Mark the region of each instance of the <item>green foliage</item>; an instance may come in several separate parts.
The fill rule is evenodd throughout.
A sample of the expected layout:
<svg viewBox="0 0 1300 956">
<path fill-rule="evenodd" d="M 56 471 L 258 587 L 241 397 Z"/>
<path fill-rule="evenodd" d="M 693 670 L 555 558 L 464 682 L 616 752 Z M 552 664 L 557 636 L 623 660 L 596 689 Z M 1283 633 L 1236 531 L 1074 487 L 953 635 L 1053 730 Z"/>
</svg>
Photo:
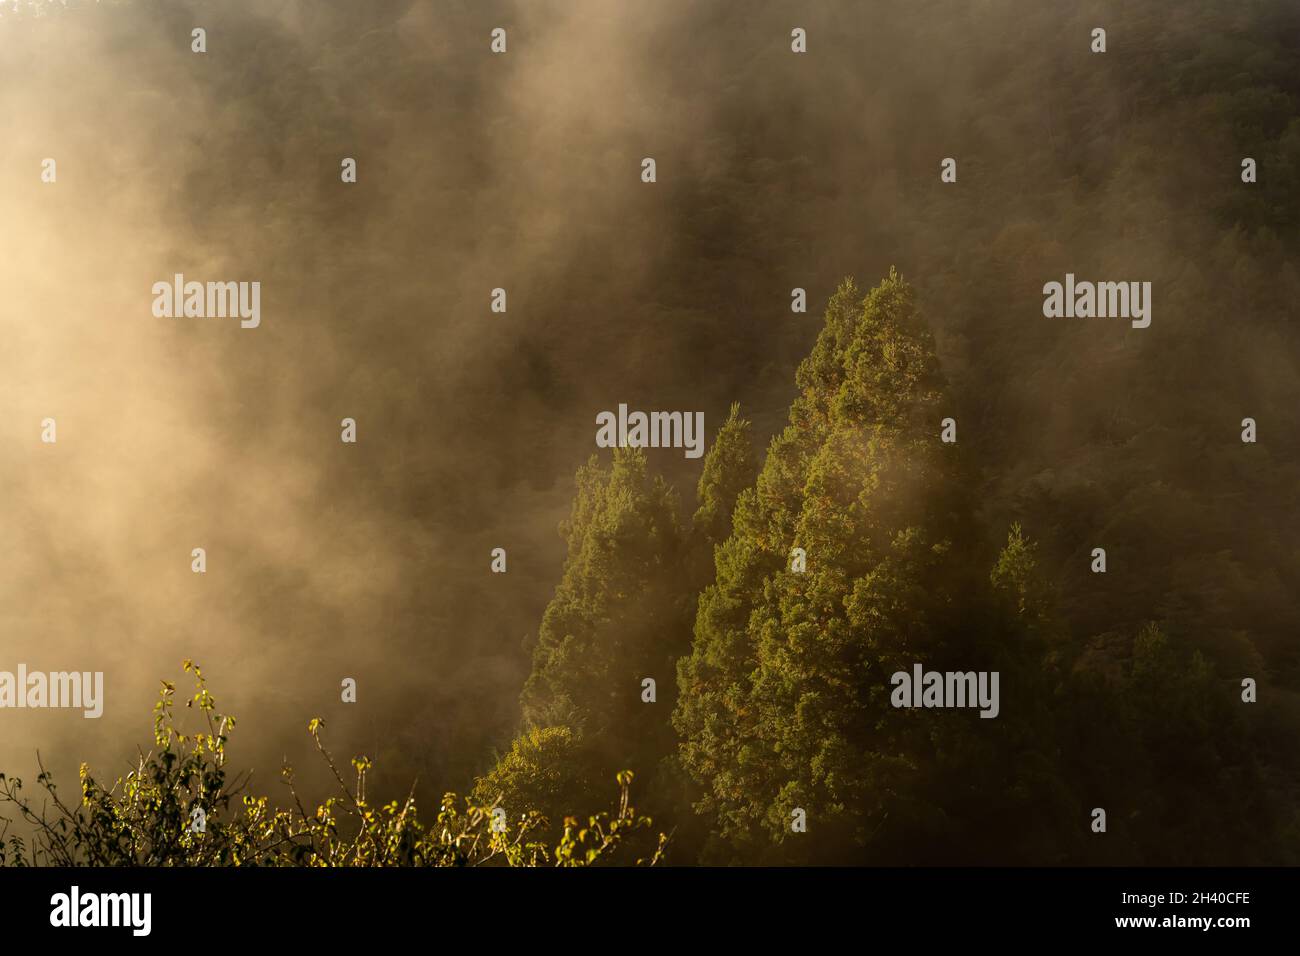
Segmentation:
<svg viewBox="0 0 1300 956">
<path fill-rule="evenodd" d="M 752 424 L 741 417 L 739 403 L 733 403 L 727 419 L 718 431 L 706 455 L 697 488 L 697 508 L 692 520 L 692 530 L 699 548 L 711 564 L 713 547 L 730 536 L 734 506 L 741 492 L 752 484 L 757 475 L 758 467 L 750 434 Z"/>
<path fill-rule="evenodd" d="M 476 803 L 488 806 L 527 807 L 537 811 L 544 819 L 544 825 L 555 831 L 561 826 L 568 811 L 597 789 L 597 782 L 602 776 L 600 763 L 576 734 L 568 727 L 534 727 L 526 730 L 514 739 L 508 752 L 499 758 L 491 771 L 476 781 L 471 797 Z"/>
<path fill-rule="evenodd" d="M 1108 808 L 1108 831 L 1119 838 L 1101 843 L 1090 841 L 1078 854 L 1087 861 L 1119 865 L 1189 865 L 1211 861 L 1224 865 L 1266 862 L 1295 863 L 1296 839 L 1281 836 L 1292 809 L 1279 801 L 1260 758 L 1267 754 L 1239 699 L 1240 687 L 1220 677 L 1205 656 L 1155 623 L 1147 623 L 1133 636 L 1113 632 L 1096 636 L 1071 655 L 1059 705 L 1063 720 L 1060 734 L 1074 791 L 1091 799 L 1080 814 L 1097 805 Z"/>
<path fill-rule="evenodd" d="M 616 448 L 610 468 L 603 468 L 595 457 L 577 473 L 577 495 L 570 518 L 562 528 L 569 551 L 560 583 L 546 609 L 534 651 L 533 668 L 521 696 L 525 730 L 491 772 L 478 781 L 475 793 L 542 808 L 554 823 L 566 801 L 588 791 L 592 781 L 617 767 L 632 767 L 647 777 L 652 806 L 681 807 L 676 767 L 667 760 L 676 748 L 671 721 L 675 662 L 688 649 L 696 592 L 710 578 L 713 546 L 728 535 L 736 494 L 754 479 L 755 465 L 748 424 L 734 405 L 704 459 L 698 506 L 689 530 L 678 525 L 676 495 L 660 477 L 649 477 L 645 452 L 636 448 Z M 656 680 L 655 703 L 642 701 L 643 679 Z"/>
<path fill-rule="evenodd" d="M 678 665 L 680 761 L 698 787 L 694 802 L 719 837 L 704 855 L 721 860 L 904 863 L 933 862 L 1183 862 L 1294 858 L 1295 838 L 1271 847 L 1268 835 L 1287 831 L 1286 799 L 1259 758 L 1269 744 L 1249 727 L 1230 687 L 1205 655 L 1154 625 L 1078 641 L 1060 615 L 1055 584 L 1039 568 L 1038 547 L 1014 522 L 987 578 L 978 575 L 983 533 L 969 513 L 960 461 L 937 440 L 938 422 L 949 405 L 931 341 L 913 306 L 911 289 L 892 273 L 865 298 L 849 280 L 830 299 L 817 343 L 798 371 L 799 395 L 753 486 L 739 493 L 730 537 L 716 550 L 716 579 L 700 596 L 693 647 Z M 930 669 L 997 670 L 1007 695 L 997 721 L 964 720 L 965 714 L 893 708 L 888 701 L 889 675 L 916 663 Z M 1087 810 L 1107 805 L 1125 841 L 1088 842 Z M 1210 840 L 1199 836 L 1233 801 L 1248 808 Z M 791 833 L 793 809 L 803 808 L 812 822 L 806 835 Z M 807 572 L 790 569 L 790 549 L 807 551 Z"/>
<path fill-rule="evenodd" d="M 636 448 L 617 448 L 610 469 L 603 469 L 595 456 L 577 474 L 577 493 L 570 518 L 562 528 L 569 550 L 561 580 L 544 614 L 533 655 L 533 668 L 520 697 L 526 727 L 566 726 L 589 739 L 618 743 L 636 739 L 635 719 L 641 679 L 668 671 L 674 655 L 675 633 L 680 632 L 682 535 L 677 522 L 675 494 L 660 477 L 649 477 L 644 451 Z"/>
<path fill-rule="evenodd" d="M 533 657 L 533 667 L 521 694 L 524 736 L 479 786 L 511 792 L 536 793 L 553 824 L 562 810 L 558 796 L 582 794 L 593 780 L 630 768 L 648 782 L 646 797 L 657 816 L 660 762 L 674 747 L 670 721 L 673 665 L 689 639 L 689 612 L 694 600 L 687 561 L 691 544 L 678 523 L 676 495 L 660 476 L 650 477 L 644 450 L 618 447 L 607 469 L 595 457 L 577 473 L 577 493 L 570 519 L 562 526 L 569 550 L 560 583 L 544 613 Z M 562 748 L 571 759 L 556 761 L 544 770 L 531 757 L 541 748 Z M 643 679 L 656 679 L 658 700 L 653 705 L 642 702 Z"/>
<path fill-rule="evenodd" d="M 989 581 L 995 590 L 1005 596 L 1013 613 L 1024 627 L 1035 630 L 1048 626 L 1054 612 L 1054 597 L 1050 588 L 1038 571 L 1037 545 L 1025 536 L 1019 522 L 1011 524 L 1005 544 L 990 575 Z"/>
<path fill-rule="evenodd" d="M 445 794 L 432 825 L 420 822 L 413 796 L 380 804 L 369 801 L 365 787 L 372 762 L 363 756 L 352 760 L 352 783 L 347 781 L 322 742 L 323 720 L 313 719 L 307 727 L 340 792 L 309 811 L 296 790 L 291 768 L 281 771 L 292 805 L 277 809 L 267 797 L 241 794 L 248 777 L 228 781 L 224 753 L 235 718 L 219 713 L 198 667 L 187 661 L 184 668 L 194 675 L 196 690 L 185 706 L 199 709 L 207 729 L 193 734 L 180 733 L 173 712 L 175 687 L 165 681 L 154 714 L 155 746 L 128 775 L 106 790 L 84 764 L 81 768 L 81 800 L 69 806 L 44 768 L 37 779 L 53 809 L 37 809 L 23 793 L 22 780 L 0 776 L 0 803 L 11 804 L 34 834 L 30 843 L 17 835 L 0 835 L 0 864 L 74 866 L 583 866 L 624 860 L 628 836 L 652 828 L 650 819 L 637 813 L 629 801 L 630 773 L 617 774 L 620 797 L 614 810 L 587 816 L 585 824 L 567 817 L 557 840 L 542 840 L 543 817 L 534 809 L 518 803 L 505 816 L 493 814 L 499 805 Z M 667 838 L 661 837 L 652 854 L 635 862 L 657 863 Z M 191 823 L 195 807 L 207 815 L 201 832 Z"/>
<path fill-rule="evenodd" d="M 945 732 L 925 715 L 896 711 L 888 702 L 889 674 L 940 658 L 956 636 L 955 590 L 964 578 L 954 560 L 951 473 L 937 438 L 943 386 L 929 333 L 916 315 L 910 288 L 893 272 L 864 299 L 849 280 L 830 299 L 822 334 L 796 376 L 801 392 L 790 412 L 790 426 L 773 442 L 756 486 L 739 496 L 732 537 L 717 551 L 716 581 L 700 598 L 693 651 L 679 665 L 680 701 L 675 717 L 684 765 L 707 790 L 699 808 L 717 817 L 719 832 L 739 844 L 787 840 L 792 809 L 807 809 L 822 835 L 799 841 L 802 846 L 857 848 L 882 843 L 907 821 L 939 815 L 938 808 L 920 798 L 926 757 Z M 788 553 L 796 545 L 808 551 L 807 572 L 791 572 Z"/>
</svg>

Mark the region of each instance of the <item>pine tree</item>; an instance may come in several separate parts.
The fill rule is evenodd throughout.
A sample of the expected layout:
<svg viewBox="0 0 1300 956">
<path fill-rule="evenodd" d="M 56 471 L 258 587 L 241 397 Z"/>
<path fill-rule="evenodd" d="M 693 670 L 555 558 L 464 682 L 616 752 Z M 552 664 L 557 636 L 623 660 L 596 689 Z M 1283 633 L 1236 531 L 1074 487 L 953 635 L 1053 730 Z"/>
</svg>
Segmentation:
<svg viewBox="0 0 1300 956">
<path fill-rule="evenodd" d="M 719 833 L 740 848 L 781 844 L 784 857 L 907 859 L 918 835 L 940 839 L 954 825 L 942 801 L 964 751 L 959 743 L 972 714 L 894 709 L 889 702 L 890 675 L 918 663 L 937 669 L 981 670 L 966 594 L 979 592 L 954 551 L 967 529 L 949 448 L 939 441 L 945 389 L 930 335 L 918 317 L 911 288 L 894 271 L 864 299 L 850 279 L 830 299 L 819 340 L 796 374 L 800 390 L 785 430 L 773 441 L 756 484 L 739 495 L 732 536 L 717 550 L 716 581 L 701 595 L 692 650 L 678 665 L 680 700 L 673 720 L 682 738 L 681 762 L 706 791 L 697 808 L 714 818 Z M 800 808 L 808 814 L 808 833 L 791 834 L 792 813 Z M 791 550 L 806 551 L 806 571 L 792 570 Z"/>
<path fill-rule="evenodd" d="M 713 580 L 714 549 L 730 536 L 734 509 L 740 493 L 753 484 L 759 470 L 750 435 L 751 423 L 740 416 L 740 403 L 733 403 L 727 419 L 719 429 L 705 458 L 697 489 L 697 508 L 692 519 L 690 549 L 691 596 L 696 595 Z"/>
<path fill-rule="evenodd" d="M 671 715 L 676 698 L 675 663 L 689 648 L 696 598 L 705 579 L 715 543 L 728 534 L 736 493 L 754 479 L 755 467 L 748 426 L 735 404 L 704 458 L 697 510 L 689 533 L 677 524 L 675 495 L 661 478 L 649 476 L 643 450 L 618 448 L 608 469 L 594 456 L 577 474 L 577 497 L 563 529 L 569 551 L 560 583 L 544 614 L 534 651 L 533 669 L 521 696 L 525 731 L 491 773 L 479 781 L 483 792 L 524 792 L 541 808 L 568 806 L 565 800 L 597 778 L 632 768 L 637 778 L 638 805 L 657 815 L 682 807 L 683 779 L 671 758 L 676 750 Z M 644 678 L 655 679 L 656 701 L 644 701 Z"/>
<path fill-rule="evenodd" d="M 559 585 L 545 611 L 533 655 L 533 668 L 520 697 L 525 727 L 565 726 L 590 742 L 599 742 L 615 758 L 628 758 L 645 738 L 647 717 L 653 720 L 641 699 L 643 679 L 649 677 L 671 690 L 671 665 L 674 655 L 674 635 L 683 630 L 681 612 L 683 536 L 678 524 L 676 496 L 661 478 L 648 475 L 645 452 L 635 448 L 618 448 L 608 471 L 594 457 L 578 472 L 576 497 L 570 518 L 562 528 L 567 541 L 568 555 Z"/>
<path fill-rule="evenodd" d="M 728 417 L 720 428 L 706 457 L 697 488 L 698 505 L 692 521 L 694 533 L 711 546 L 720 543 L 730 536 L 732 515 L 738 495 L 753 483 L 758 471 L 750 435 L 751 424 L 740 416 L 740 403 L 732 403 Z"/>
</svg>

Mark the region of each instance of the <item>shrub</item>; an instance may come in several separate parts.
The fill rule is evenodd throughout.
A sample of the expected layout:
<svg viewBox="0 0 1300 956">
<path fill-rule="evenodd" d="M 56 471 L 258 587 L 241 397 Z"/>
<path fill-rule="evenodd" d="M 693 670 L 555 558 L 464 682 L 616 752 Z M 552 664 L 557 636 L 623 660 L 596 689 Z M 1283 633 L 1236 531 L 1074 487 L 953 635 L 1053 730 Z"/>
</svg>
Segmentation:
<svg viewBox="0 0 1300 956">
<path fill-rule="evenodd" d="M 137 767 L 106 790 L 84 763 L 80 769 L 80 801 L 70 807 L 42 763 L 37 781 L 48 798 L 39 811 L 23 793 L 23 781 L 0 774 L 0 804 L 11 804 L 32 832 L 28 839 L 9 833 L 9 818 L 0 832 L 0 865 L 107 866 L 584 866 L 599 863 L 655 864 L 660 861 L 668 838 L 661 834 L 650 858 L 627 859 L 625 838 L 633 830 L 650 829 L 653 823 L 630 805 L 631 772 L 618 773 L 619 798 L 615 809 L 589 816 L 585 825 L 567 816 L 559 839 L 542 839 L 542 814 L 532 809 L 508 819 L 503 808 L 445 794 L 431 826 L 419 821 L 414 795 L 379 806 L 368 801 L 365 784 L 372 762 L 364 756 L 352 760 L 355 781 L 349 785 L 322 740 L 323 720 L 314 718 L 307 727 L 340 792 L 308 811 L 295 786 L 292 767 L 281 770 L 291 805 L 274 808 L 267 797 L 243 794 L 250 775 L 229 776 L 225 750 L 236 719 L 218 712 L 199 667 L 187 660 L 183 668 L 194 677 L 195 691 L 185 706 L 201 711 L 207 731 L 181 734 L 174 715 L 175 686 L 164 680 L 154 711 L 154 749 L 140 757 Z"/>
</svg>

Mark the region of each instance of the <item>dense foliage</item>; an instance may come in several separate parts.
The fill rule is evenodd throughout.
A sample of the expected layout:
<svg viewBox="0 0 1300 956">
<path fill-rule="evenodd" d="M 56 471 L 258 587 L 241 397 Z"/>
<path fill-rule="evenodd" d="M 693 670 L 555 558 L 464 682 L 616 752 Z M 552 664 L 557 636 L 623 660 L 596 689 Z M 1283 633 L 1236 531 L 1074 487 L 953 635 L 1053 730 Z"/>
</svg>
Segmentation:
<svg viewBox="0 0 1300 956">
<path fill-rule="evenodd" d="M 894 271 L 866 295 L 847 279 L 829 301 L 821 334 L 799 371 L 789 424 L 772 442 L 756 479 L 747 452 L 746 426 L 734 408 L 705 465 L 693 534 L 676 528 L 668 492 L 645 477 L 643 453 L 620 448 L 608 474 L 591 464 L 581 473 L 566 575 L 544 620 L 535 674 L 525 692 L 525 714 L 536 713 L 538 689 L 558 665 L 554 648 L 585 647 L 562 661 L 563 686 L 588 688 L 560 695 L 576 729 L 618 697 L 622 711 L 600 723 L 600 738 L 644 766 L 658 760 L 656 818 L 674 826 L 677 859 L 717 862 L 803 862 L 1124 863 L 1291 860 L 1297 852 L 1293 787 L 1286 759 L 1270 752 L 1270 730 L 1253 723 L 1238 680 L 1204 653 L 1195 634 L 1177 635 L 1153 613 L 1138 624 L 1090 634 L 1064 610 L 1059 585 L 1041 570 L 1039 547 L 1015 521 L 999 548 L 978 509 L 961 443 L 939 440 L 954 404 L 913 289 Z M 532 727 L 487 779 L 489 792 L 573 794 L 553 781 L 587 779 L 615 755 L 574 745 L 580 730 Z M 998 672 L 1003 710 L 993 721 L 953 710 L 898 709 L 890 703 L 890 675 L 919 665 L 927 669 Z M 664 712 L 638 698 L 635 680 L 682 647 L 672 588 L 697 589 L 674 568 L 691 542 L 714 553 L 715 573 L 699 594 L 693 641 L 677 658 L 678 692 L 671 712 L 677 753 L 664 754 Z M 1089 828 L 1095 808 L 1107 811 L 1109 840 Z M 641 528 L 640 538 L 595 529 Z M 806 832 L 791 825 L 798 812 L 809 822 Z M 650 594 L 656 615 L 641 610 Z"/>
<path fill-rule="evenodd" d="M 154 714 L 154 749 L 140 756 L 137 767 L 106 790 L 85 764 L 80 771 L 80 799 L 68 802 L 44 770 L 37 779 L 47 798 L 39 807 L 23 793 L 23 781 L 0 776 L 0 804 L 12 805 L 34 836 L 0 833 L 0 864 L 74 866 L 544 866 L 584 866 L 618 859 L 628 833 L 652 825 L 629 805 L 630 774 L 617 775 L 621 793 L 616 809 L 580 820 L 566 817 L 558 841 L 546 842 L 538 837 L 545 820 L 532 810 L 508 811 L 446 793 L 432 822 L 421 822 L 413 797 L 379 804 L 367 799 L 366 784 L 371 762 L 362 756 L 353 760 L 354 782 L 350 785 L 322 743 L 322 721 L 314 718 L 308 728 L 340 791 L 309 811 L 295 788 L 292 770 L 286 766 L 282 775 L 290 795 L 289 807 L 276 809 L 267 797 L 243 793 L 248 777 L 228 777 L 225 749 L 236 720 L 218 712 L 198 666 L 185 662 L 197 685 L 185 705 L 199 710 L 206 728 L 192 734 L 181 733 L 174 715 L 175 687 L 165 681 Z M 648 860 L 622 859 L 625 863 L 656 861 L 659 849 Z"/>
</svg>

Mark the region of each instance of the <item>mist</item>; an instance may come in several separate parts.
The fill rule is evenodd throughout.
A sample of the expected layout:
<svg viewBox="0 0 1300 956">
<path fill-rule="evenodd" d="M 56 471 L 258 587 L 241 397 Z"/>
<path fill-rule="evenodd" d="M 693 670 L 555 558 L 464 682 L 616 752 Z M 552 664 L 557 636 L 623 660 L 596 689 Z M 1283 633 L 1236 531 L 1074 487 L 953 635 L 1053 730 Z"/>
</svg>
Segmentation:
<svg viewBox="0 0 1300 956">
<path fill-rule="evenodd" d="M 335 752 L 375 757 L 380 787 L 463 788 L 510 739 L 529 662 L 524 648 L 559 575 L 575 469 L 595 451 L 596 413 L 618 407 L 703 410 L 709 436 L 738 400 L 764 440 L 781 426 L 826 300 L 846 274 L 868 288 L 894 265 L 916 286 L 936 338 L 990 526 L 1025 519 L 1072 590 L 1070 607 L 1083 630 L 1119 626 L 1115 602 L 1070 568 L 1103 530 L 1133 543 L 1125 594 L 1205 631 L 1221 662 L 1263 666 L 1294 693 L 1297 563 L 1263 529 L 1296 526 L 1297 428 L 1295 185 L 1260 184 L 1275 213 L 1271 238 L 1235 233 L 1231 189 L 1249 130 L 1188 113 L 1188 102 L 1153 95 L 1167 53 L 1204 44 L 1207 66 L 1235 62 L 1231 39 L 1213 40 L 1212 3 L 1083 4 L 1047 13 L 1025 3 L 635 3 L 614 1 L 87 3 L 0 7 L 0 531 L 0 667 L 105 672 L 104 718 L 57 710 L 0 713 L 0 768 L 34 777 L 36 751 L 66 781 L 82 759 L 120 773 L 149 738 L 149 710 L 162 678 L 189 687 L 179 662 L 200 661 L 221 709 L 239 717 L 231 754 L 268 791 L 283 758 L 317 778 L 306 721 L 320 715 Z M 1042 318 L 1041 286 L 1066 274 L 1153 283 L 1152 324 Z M 261 323 L 151 315 L 151 285 L 179 273 L 198 281 L 260 281 Z M 1189 432 L 1235 441 L 1244 415 L 1267 421 L 1269 471 L 1207 469 Z M 1151 490 L 1119 484 L 1137 459 L 1149 463 L 1176 534 L 1155 554 L 1143 523 L 1121 521 Z M 700 463 L 668 448 L 650 454 L 690 506 Z M 1179 568 L 1211 564 L 1243 587 L 1229 599 L 1188 585 Z M 1298 13 L 1284 3 L 1258 4 L 1252 30 L 1294 29 Z M 1107 25 L 1113 50 L 1092 59 L 1086 39 L 1094 22 Z M 809 55 L 790 54 L 792 27 L 808 30 Z M 508 550 L 508 574 L 488 572 L 494 547 Z M 358 704 L 339 702 L 342 678 L 358 680 Z M 808 315 L 790 313 L 794 287 L 808 290 Z M 957 183 L 939 182 L 942 158 L 958 159 Z M 508 53 L 491 54 L 492 28 L 508 30 Z M 339 441 L 342 418 L 356 419 L 357 444 Z M 207 29 L 207 53 L 190 52 L 193 27 Z M 343 158 L 356 158 L 357 183 L 339 181 Z M 39 441 L 44 418 L 57 420 L 57 444 Z M 657 183 L 640 181 L 642 158 L 656 159 Z M 207 573 L 191 573 L 191 550 L 206 549 Z M 488 308 L 495 287 L 508 290 L 506 313 Z M 57 183 L 40 181 L 44 158 L 57 160 Z"/>
</svg>

